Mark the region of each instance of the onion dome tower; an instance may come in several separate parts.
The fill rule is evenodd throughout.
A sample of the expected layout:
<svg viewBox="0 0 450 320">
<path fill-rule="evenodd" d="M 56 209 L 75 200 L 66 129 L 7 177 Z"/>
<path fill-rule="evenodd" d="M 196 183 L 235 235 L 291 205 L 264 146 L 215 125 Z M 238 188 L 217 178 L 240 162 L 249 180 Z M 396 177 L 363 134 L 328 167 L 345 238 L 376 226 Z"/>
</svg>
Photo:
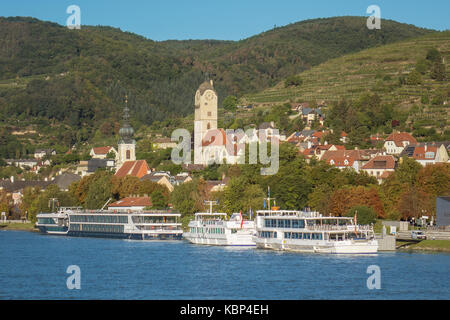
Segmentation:
<svg viewBox="0 0 450 320">
<path fill-rule="evenodd" d="M 126 95 L 125 100 L 125 106 L 123 114 L 123 121 L 122 126 L 119 131 L 120 139 L 118 143 L 118 159 L 117 168 L 120 168 L 125 161 L 135 161 L 136 159 L 135 152 L 135 148 L 136 142 L 133 138 L 134 130 L 129 123 L 129 109 L 127 105 L 128 103 L 128 98 Z"/>
</svg>

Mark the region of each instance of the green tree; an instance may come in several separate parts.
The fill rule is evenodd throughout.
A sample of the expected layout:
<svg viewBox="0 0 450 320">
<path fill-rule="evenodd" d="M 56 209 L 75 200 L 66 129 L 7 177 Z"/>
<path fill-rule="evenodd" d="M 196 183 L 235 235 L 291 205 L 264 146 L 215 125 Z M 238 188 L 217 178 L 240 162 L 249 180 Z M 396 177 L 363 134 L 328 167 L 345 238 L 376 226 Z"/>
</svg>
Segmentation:
<svg viewBox="0 0 450 320">
<path fill-rule="evenodd" d="M 436 80 L 438 81 L 442 81 L 446 80 L 446 68 L 442 61 L 437 61 L 435 62 L 434 62 L 432 67 L 431 70 L 431 75 L 430 73 L 431 78 Z"/>
<path fill-rule="evenodd" d="M 152 208 L 157 209 L 163 209 L 167 208 L 168 203 L 166 198 L 164 197 L 163 193 L 159 190 L 155 190 L 151 195 L 152 204 Z"/>
<path fill-rule="evenodd" d="M 417 85 L 422 84 L 422 78 L 421 73 L 416 70 L 412 70 L 414 71 L 411 71 L 406 80 L 408 85 Z"/>
<path fill-rule="evenodd" d="M 171 201 L 175 209 L 181 213 L 183 217 L 188 215 L 192 215 L 196 212 L 198 212 L 204 209 L 203 201 L 208 199 L 208 195 L 206 187 L 206 183 L 202 180 L 197 178 L 189 182 L 184 183 L 175 187 L 171 195 Z"/>
<path fill-rule="evenodd" d="M 400 163 L 394 174 L 400 183 L 405 183 L 412 186 L 416 183 L 416 181 L 418 173 L 422 168 L 422 166 L 415 160 L 411 158 L 407 157 L 403 157 L 402 159 L 401 157 Z"/>
<path fill-rule="evenodd" d="M 427 51 L 426 59 L 432 62 L 440 61 L 442 58 L 441 59 L 441 54 L 436 48 L 432 48 Z"/>
<path fill-rule="evenodd" d="M 354 217 L 354 216 L 356 212 L 357 218 L 357 223 L 360 225 L 368 225 L 376 222 L 377 217 L 377 213 L 370 207 L 366 206 L 355 206 L 351 208 L 345 213 L 346 218 L 347 217 Z"/>
<path fill-rule="evenodd" d="M 225 110 L 234 112 L 236 109 L 238 101 L 237 97 L 232 95 L 229 95 L 224 99 L 222 104 Z"/>
<path fill-rule="evenodd" d="M 292 86 L 297 87 L 301 85 L 302 85 L 303 81 L 300 76 L 294 75 L 290 76 L 285 80 L 285 87 L 290 87 Z"/>
</svg>

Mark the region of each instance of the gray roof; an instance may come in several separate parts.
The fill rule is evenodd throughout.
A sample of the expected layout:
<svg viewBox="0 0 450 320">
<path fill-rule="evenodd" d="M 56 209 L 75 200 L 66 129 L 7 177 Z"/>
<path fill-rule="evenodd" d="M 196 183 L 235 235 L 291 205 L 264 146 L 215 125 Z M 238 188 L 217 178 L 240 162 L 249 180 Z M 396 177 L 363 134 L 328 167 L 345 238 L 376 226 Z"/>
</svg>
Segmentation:
<svg viewBox="0 0 450 320">
<path fill-rule="evenodd" d="M 39 187 L 43 189 L 45 189 L 50 183 L 51 185 L 51 181 L 24 181 L 20 180 L 12 182 L 8 179 L 6 179 L 0 181 L 0 187 L 9 192 L 15 192 L 21 190 L 22 190 L 27 187 Z"/>
<path fill-rule="evenodd" d="M 314 134 L 315 130 L 303 130 L 302 129 L 301 134 L 306 137 L 307 136 L 312 136 Z"/>
<path fill-rule="evenodd" d="M 73 173 L 69 173 L 67 172 L 57 176 L 52 182 L 51 180 L 51 184 L 56 184 L 59 188 L 63 190 L 68 189 L 69 186 L 74 182 L 81 180 L 81 177 L 78 175 Z"/>
<path fill-rule="evenodd" d="M 151 174 L 147 174 L 143 176 L 139 179 L 142 181 L 147 180 L 154 182 L 157 182 L 165 176 L 161 175 L 155 175 Z"/>
<path fill-rule="evenodd" d="M 108 167 L 107 164 L 109 161 L 115 161 L 112 159 L 90 159 L 92 160 L 88 160 L 88 168 L 87 172 L 94 172 L 99 168 L 106 168 Z"/>
</svg>

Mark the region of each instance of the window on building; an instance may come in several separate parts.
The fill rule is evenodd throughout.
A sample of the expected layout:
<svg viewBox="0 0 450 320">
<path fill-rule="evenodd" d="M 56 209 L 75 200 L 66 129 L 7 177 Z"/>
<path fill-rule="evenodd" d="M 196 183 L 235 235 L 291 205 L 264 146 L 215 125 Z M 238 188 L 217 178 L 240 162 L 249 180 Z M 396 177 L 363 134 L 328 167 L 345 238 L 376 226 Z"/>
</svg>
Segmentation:
<svg viewBox="0 0 450 320">
<path fill-rule="evenodd" d="M 130 150 L 126 150 L 126 158 L 128 161 L 131 157 L 131 154 Z"/>
</svg>

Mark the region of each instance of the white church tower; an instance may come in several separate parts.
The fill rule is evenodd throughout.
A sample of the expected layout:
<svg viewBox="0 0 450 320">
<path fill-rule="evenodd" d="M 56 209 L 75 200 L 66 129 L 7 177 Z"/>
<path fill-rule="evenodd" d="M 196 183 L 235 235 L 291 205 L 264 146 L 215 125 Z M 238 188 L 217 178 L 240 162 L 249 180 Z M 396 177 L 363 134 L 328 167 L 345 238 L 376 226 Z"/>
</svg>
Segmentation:
<svg viewBox="0 0 450 320">
<path fill-rule="evenodd" d="M 123 119 L 124 119 L 123 124 L 119 132 L 120 139 L 118 143 L 118 163 L 116 164 L 116 168 L 120 168 L 124 162 L 129 161 L 136 161 L 135 150 L 136 141 L 132 138 L 134 133 L 133 129 L 129 123 L 129 110 L 127 106 L 127 96 L 126 98 Z"/>
<path fill-rule="evenodd" d="M 218 116 L 217 112 L 218 106 L 218 96 L 213 86 L 213 80 L 203 82 L 196 92 L 195 99 L 195 111 L 194 134 L 194 164 L 203 164 L 202 155 L 202 140 L 209 129 L 217 129 L 217 122 Z"/>
</svg>

